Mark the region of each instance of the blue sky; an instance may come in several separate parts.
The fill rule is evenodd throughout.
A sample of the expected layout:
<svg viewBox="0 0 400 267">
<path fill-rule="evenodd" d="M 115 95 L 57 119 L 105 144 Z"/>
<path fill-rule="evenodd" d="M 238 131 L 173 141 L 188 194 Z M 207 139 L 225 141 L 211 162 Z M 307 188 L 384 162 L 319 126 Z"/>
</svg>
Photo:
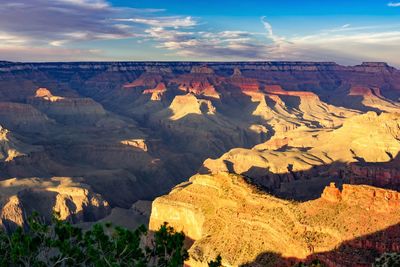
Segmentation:
<svg viewBox="0 0 400 267">
<path fill-rule="evenodd" d="M 228 1 L 218 0 L 167 0 L 1 0 L 0 9 L 0 59 L 18 61 L 68 61 L 91 60 L 213 60 L 290 60 L 335 61 L 342 64 L 355 64 L 365 61 L 386 61 L 395 66 L 400 66 L 400 1 L 368 0 L 304 1 L 234 0 Z"/>
</svg>

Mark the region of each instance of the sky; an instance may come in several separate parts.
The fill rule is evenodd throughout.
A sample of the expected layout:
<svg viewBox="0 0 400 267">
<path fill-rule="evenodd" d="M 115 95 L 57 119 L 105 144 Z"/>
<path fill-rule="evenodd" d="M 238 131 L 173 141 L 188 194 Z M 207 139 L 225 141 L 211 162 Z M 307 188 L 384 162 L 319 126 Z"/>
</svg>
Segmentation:
<svg viewBox="0 0 400 267">
<path fill-rule="evenodd" d="M 340 64 L 349 65 L 359 64 L 364 61 L 383 61 L 400 68 L 400 1 L 372 0 L 337 0 L 333 1 L 311 0 L 229 0 L 51 0 L 0 0 L 0 60 L 21 61 L 207 61 L 275 61 L 279 60 L 298 61 L 334 61 Z"/>
</svg>

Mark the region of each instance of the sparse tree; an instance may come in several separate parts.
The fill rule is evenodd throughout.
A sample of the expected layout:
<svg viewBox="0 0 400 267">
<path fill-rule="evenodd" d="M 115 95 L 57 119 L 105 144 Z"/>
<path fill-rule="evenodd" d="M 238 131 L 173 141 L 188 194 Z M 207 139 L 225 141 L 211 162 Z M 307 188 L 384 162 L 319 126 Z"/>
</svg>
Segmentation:
<svg viewBox="0 0 400 267">
<path fill-rule="evenodd" d="M 149 235 L 143 225 L 133 231 L 120 227 L 114 227 L 110 224 L 95 224 L 89 230 L 84 231 L 68 222 L 60 220 L 55 217 L 49 225 L 42 220 L 36 212 L 28 220 L 25 228 L 20 227 L 10 233 L 0 231 L 0 266 L 7 266 L 46 267 L 50 266 L 54 267 L 75 266 L 142 267 L 152 266 L 163 267 L 177 267 L 182 266 L 189 256 L 187 251 L 184 247 L 185 236 L 183 232 L 177 232 L 165 222 L 159 230 L 154 232 L 153 239 L 150 247 L 144 245 L 144 240 Z"/>
</svg>

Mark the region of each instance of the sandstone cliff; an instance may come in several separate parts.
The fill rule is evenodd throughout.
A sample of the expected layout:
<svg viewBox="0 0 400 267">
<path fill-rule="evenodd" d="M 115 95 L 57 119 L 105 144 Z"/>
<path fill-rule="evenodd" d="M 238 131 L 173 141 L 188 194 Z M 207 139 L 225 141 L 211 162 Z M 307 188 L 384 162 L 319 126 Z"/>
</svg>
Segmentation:
<svg viewBox="0 0 400 267">
<path fill-rule="evenodd" d="M 398 114 L 384 114 L 378 115 L 370 111 L 369 113 L 347 119 L 341 128 L 326 130 L 327 129 L 313 130 L 302 127 L 287 133 L 276 133 L 274 137 L 262 144 L 256 146 L 252 149 L 245 149 L 237 148 L 230 151 L 218 159 L 207 159 L 204 163 L 201 171 L 215 173 L 222 171 L 227 171 L 248 176 L 255 182 L 272 190 L 279 191 L 283 183 L 292 183 L 297 180 L 310 179 L 316 177 L 335 177 L 344 178 L 342 172 L 347 172 L 348 178 L 353 177 L 352 172 L 358 169 L 354 167 L 347 167 L 352 163 L 390 162 L 394 157 L 400 153 L 399 130 L 400 118 Z M 359 183 L 367 183 L 371 178 L 367 176 L 357 175 Z M 393 185 L 398 183 L 395 175 L 393 175 Z M 367 135 L 365 129 L 369 129 Z"/>
<path fill-rule="evenodd" d="M 68 220 L 74 223 L 88 221 L 96 221 L 106 216 L 110 212 L 110 208 L 107 202 L 99 195 L 93 192 L 89 186 L 81 183 L 82 179 L 75 179 L 64 177 L 54 177 L 49 179 L 41 178 L 9 179 L 0 182 L 1 191 L 0 208 L 1 226 L 9 230 L 17 226 L 23 226 L 27 217 L 31 212 L 36 211 L 47 220 L 50 220 L 53 212 L 59 213 L 60 219 Z"/>
<path fill-rule="evenodd" d="M 150 229 L 156 229 L 162 222 L 167 221 L 177 229 L 185 232 L 194 242 L 190 249 L 190 266 L 207 266 L 206 262 L 221 253 L 224 266 L 238 266 L 249 262 L 253 266 L 284 266 L 288 263 L 309 259 L 313 256 L 333 251 L 342 244 L 363 236 L 383 230 L 400 222 L 399 201 L 400 194 L 395 191 L 386 190 L 365 186 L 344 185 L 342 192 L 333 185 L 325 189 L 321 198 L 303 203 L 299 203 L 281 200 L 260 191 L 255 187 L 247 183 L 243 177 L 225 173 L 212 175 L 197 175 L 192 177 L 189 182 L 179 185 L 168 195 L 158 198 L 153 202 Z M 379 239 L 375 246 L 358 246 L 359 253 L 366 252 L 369 256 L 361 260 L 360 264 L 368 264 L 373 254 L 370 250 L 381 252 L 384 248 L 379 246 Z M 342 266 L 350 253 L 340 258 L 329 258 L 331 266 Z M 400 252 L 400 247 L 395 247 L 393 242 L 392 248 Z M 355 247 L 349 246 L 349 250 L 357 251 Z M 383 245 L 388 240 L 381 240 Z M 391 241 L 396 242 L 394 236 Z"/>
</svg>

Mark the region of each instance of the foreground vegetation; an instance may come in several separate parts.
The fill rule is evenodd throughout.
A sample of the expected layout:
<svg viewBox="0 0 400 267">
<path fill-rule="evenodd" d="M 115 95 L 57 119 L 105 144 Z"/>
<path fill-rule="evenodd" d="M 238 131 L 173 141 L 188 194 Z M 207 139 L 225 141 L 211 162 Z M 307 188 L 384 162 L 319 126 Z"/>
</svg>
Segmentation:
<svg viewBox="0 0 400 267">
<path fill-rule="evenodd" d="M 20 227 L 10 233 L 0 232 L 0 266 L 24 266 L 28 267 L 57 266 L 91 266 L 98 267 L 102 266 L 117 267 L 121 266 L 138 267 L 156 266 L 165 267 L 174 267 L 183 266 L 184 261 L 188 259 L 188 253 L 184 246 L 185 235 L 181 232 L 176 232 L 172 227 L 165 223 L 155 233 L 148 233 L 144 225 L 133 231 L 119 227 L 114 227 L 110 224 L 95 224 L 90 230 L 84 231 L 68 222 L 54 218 L 51 224 L 47 224 L 35 213 L 28 220 L 27 224 L 24 228 Z M 208 264 L 213 267 L 221 267 L 221 258 L 220 257 Z"/>
</svg>

